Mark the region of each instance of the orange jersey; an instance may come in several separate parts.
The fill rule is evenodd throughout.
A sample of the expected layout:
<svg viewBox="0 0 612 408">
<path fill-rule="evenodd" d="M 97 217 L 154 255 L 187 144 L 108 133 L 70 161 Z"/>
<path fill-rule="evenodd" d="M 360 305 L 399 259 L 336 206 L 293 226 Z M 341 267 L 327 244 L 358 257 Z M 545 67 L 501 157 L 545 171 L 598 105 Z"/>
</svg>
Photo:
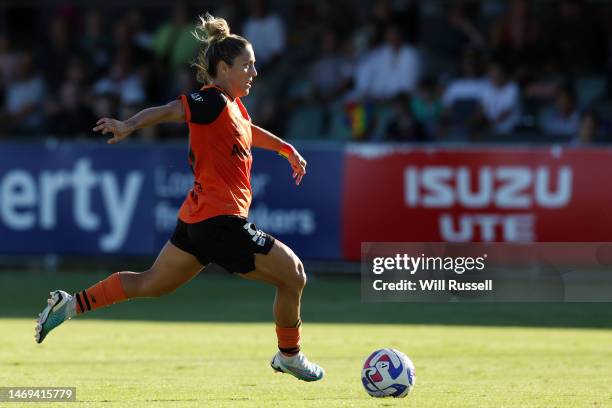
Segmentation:
<svg viewBox="0 0 612 408">
<path fill-rule="evenodd" d="M 182 102 L 189 128 L 189 163 L 194 175 L 194 186 L 189 193 L 179 211 L 179 218 L 186 223 L 194 223 L 220 215 L 235 215 L 247 218 L 252 197 L 250 178 L 252 159 L 251 153 L 252 139 L 250 116 L 238 97 L 233 102 L 219 87 L 207 86 L 197 92 L 179 97 Z"/>
</svg>

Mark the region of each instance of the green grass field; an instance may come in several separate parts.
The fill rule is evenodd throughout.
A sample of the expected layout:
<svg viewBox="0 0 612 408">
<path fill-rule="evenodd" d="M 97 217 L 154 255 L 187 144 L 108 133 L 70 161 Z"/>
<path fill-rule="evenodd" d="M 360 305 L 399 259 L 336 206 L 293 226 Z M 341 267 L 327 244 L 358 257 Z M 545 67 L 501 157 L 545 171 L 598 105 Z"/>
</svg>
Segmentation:
<svg viewBox="0 0 612 408">
<path fill-rule="evenodd" d="M 0 287 L 4 289 L 0 301 L 0 386 L 77 386 L 77 406 L 110 407 L 467 407 L 612 407 L 612 304 L 463 304 L 361 304 L 358 279 L 312 277 L 304 296 L 303 315 L 304 322 L 303 349 L 311 359 L 326 367 L 326 379 L 317 383 L 305 383 L 283 374 L 274 374 L 267 363 L 275 351 L 274 326 L 271 321 L 272 288 L 233 277 L 202 275 L 170 296 L 159 299 L 137 300 L 93 313 L 62 325 L 39 346 L 33 340 L 34 317 L 44 305 L 47 291 L 60 287 L 70 291 L 85 288 L 103 275 L 65 273 L 60 275 L 0 273 Z M 417 367 L 417 387 L 406 400 L 368 398 L 360 383 L 360 366 L 369 353 L 381 347 L 394 347 L 410 355 Z M 1 404 L 0 406 L 62 406 L 66 403 Z"/>
</svg>

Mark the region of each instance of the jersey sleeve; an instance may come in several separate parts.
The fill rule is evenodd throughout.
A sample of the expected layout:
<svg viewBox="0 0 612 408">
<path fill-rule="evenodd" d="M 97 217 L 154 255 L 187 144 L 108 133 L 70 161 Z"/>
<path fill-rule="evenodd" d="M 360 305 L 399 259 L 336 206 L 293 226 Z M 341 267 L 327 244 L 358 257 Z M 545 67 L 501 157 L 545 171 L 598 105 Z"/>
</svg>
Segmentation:
<svg viewBox="0 0 612 408">
<path fill-rule="evenodd" d="M 177 98 L 182 102 L 185 112 L 185 121 L 198 124 L 209 124 L 215 121 L 219 116 L 227 104 L 227 97 L 217 90 L 213 88 L 208 88 L 203 90 L 192 93 L 188 95 L 181 95 Z"/>
</svg>

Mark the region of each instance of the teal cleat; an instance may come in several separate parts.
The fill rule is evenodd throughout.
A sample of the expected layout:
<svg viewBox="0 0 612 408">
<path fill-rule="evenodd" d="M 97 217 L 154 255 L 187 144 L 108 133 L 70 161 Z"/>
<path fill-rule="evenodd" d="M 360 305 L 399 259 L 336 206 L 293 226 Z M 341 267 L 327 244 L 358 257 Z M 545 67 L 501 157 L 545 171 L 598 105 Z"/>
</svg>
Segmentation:
<svg viewBox="0 0 612 408">
<path fill-rule="evenodd" d="M 56 290 L 50 293 L 51 297 L 47 300 L 48 304 L 45 308 L 39 315 L 37 321 L 35 338 L 37 343 L 42 343 L 49 332 L 67 320 L 74 316 L 75 312 L 74 307 L 73 296 L 64 291 Z"/>
<path fill-rule="evenodd" d="M 321 380 L 325 373 L 323 368 L 314 363 L 309 362 L 305 355 L 301 352 L 294 356 L 290 357 L 285 356 L 279 351 L 273 358 L 271 362 L 271 366 L 276 372 L 287 373 L 301 380 L 309 382 Z"/>
</svg>

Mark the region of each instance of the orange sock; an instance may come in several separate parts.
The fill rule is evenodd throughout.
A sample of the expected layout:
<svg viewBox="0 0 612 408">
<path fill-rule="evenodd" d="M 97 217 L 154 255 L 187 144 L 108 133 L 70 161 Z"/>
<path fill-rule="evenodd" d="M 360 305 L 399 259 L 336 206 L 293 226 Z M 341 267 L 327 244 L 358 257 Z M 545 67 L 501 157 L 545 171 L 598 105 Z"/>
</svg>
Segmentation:
<svg viewBox="0 0 612 408">
<path fill-rule="evenodd" d="M 276 332 L 278 340 L 278 347 L 281 352 L 288 355 L 294 355 L 300 352 L 301 319 L 300 319 L 295 327 L 287 328 L 276 326 Z"/>
<path fill-rule="evenodd" d="M 97 309 L 109 305 L 123 301 L 127 299 L 127 297 L 122 286 L 119 273 L 117 272 L 105 279 L 87 289 L 77 293 L 75 295 L 77 302 L 76 309 L 78 314 Z"/>
</svg>

